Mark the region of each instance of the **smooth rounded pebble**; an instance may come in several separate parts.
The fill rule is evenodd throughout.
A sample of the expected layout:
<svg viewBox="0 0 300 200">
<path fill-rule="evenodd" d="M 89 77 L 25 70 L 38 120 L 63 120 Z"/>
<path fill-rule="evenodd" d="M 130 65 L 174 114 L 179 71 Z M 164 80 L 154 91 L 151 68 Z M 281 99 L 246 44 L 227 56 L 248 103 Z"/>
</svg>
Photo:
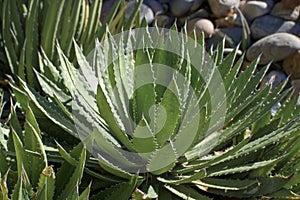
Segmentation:
<svg viewBox="0 0 300 200">
<path fill-rule="evenodd" d="M 259 40 L 250 46 L 248 50 L 247 49 L 246 58 L 250 61 L 256 59 L 261 53 L 262 55 L 259 63 L 262 64 L 266 64 L 271 61 L 275 61 L 274 62 L 283 60 L 294 53 L 298 50 L 300 49 L 300 40 L 297 36 L 287 33 L 277 33 L 270 35 Z"/>
<path fill-rule="evenodd" d="M 193 11 L 200 7 L 203 1 L 204 0 L 171 0 L 170 2 L 169 0 L 170 9 L 171 13 L 176 17 L 178 17 L 182 16 L 188 12 L 188 11 L 193 10 Z"/>
<path fill-rule="evenodd" d="M 293 21 L 287 21 L 281 18 L 269 15 L 265 15 L 254 20 L 250 27 L 251 31 L 251 34 L 254 39 L 259 39 L 266 36 L 276 33 L 283 33 L 281 32 L 291 33 L 296 35 L 300 35 L 300 25 L 297 24 Z"/>
<path fill-rule="evenodd" d="M 289 8 L 293 8 L 300 5 L 300 0 L 281 0 L 282 4 L 283 2 L 284 7 Z"/>
<path fill-rule="evenodd" d="M 206 43 L 207 47 L 209 47 L 209 49 L 212 45 L 214 48 L 218 46 L 218 44 L 220 44 L 225 37 L 225 47 L 229 47 L 236 46 L 240 43 L 242 39 L 243 29 L 240 27 L 228 27 L 230 28 L 225 28 L 215 29 L 215 32 L 212 37 L 207 40 Z"/>
<path fill-rule="evenodd" d="M 206 19 L 196 18 L 189 21 L 188 20 L 187 27 L 187 31 L 189 35 L 194 29 L 195 31 L 197 36 L 199 36 L 203 31 L 206 39 L 207 38 L 211 37 L 214 32 L 214 27 L 213 23 L 210 20 Z"/>
<path fill-rule="evenodd" d="M 298 6 L 291 8 L 286 8 L 282 2 L 276 3 L 270 14 L 274 16 L 276 16 L 282 18 L 286 20 L 290 20 L 295 21 L 298 19 L 300 10 L 300 7 Z"/>
<path fill-rule="evenodd" d="M 251 21 L 256 18 L 264 15 L 270 12 L 273 5 L 268 4 L 268 2 L 264 1 L 247 1 L 241 8 L 241 10 L 244 15 L 248 21 Z"/>
</svg>

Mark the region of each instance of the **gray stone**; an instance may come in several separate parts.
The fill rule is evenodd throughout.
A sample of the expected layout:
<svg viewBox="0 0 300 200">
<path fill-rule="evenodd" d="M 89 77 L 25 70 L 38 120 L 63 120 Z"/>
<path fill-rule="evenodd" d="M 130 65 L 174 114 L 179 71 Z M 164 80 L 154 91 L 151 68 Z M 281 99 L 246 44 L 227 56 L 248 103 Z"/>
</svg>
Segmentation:
<svg viewBox="0 0 300 200">
<path fill-rule="evenodd" d="M 169 1 L 170 9 L 171 13 L 176 17 L 179 17 L 184 15 L 188 13 L 186 12 L 193 11 L 194 11 L 200 7 L 203 1 L 204 0 L 171 0 L 173 1 Z"/>
<path fill-rule="evenodd" d="M 296 21 L 298 18 L 299 17 L 300 7 L 298 6 L 291 8 L 286 8 L 282 2 L 280 2 L 276 4 L 275 5 L 270 14 L 274 16 L 280 17 L 284 19 L 289 20 Z"/>
<path fill-rule="evenodd" d="M 266 1 L 260 0 L 262 1 L 247 1 L 242 7 L 241 5 L 241 10 L 244 15 L 249 22 L 250 22 L 254 19 L 258 17 L 262 16 L 270 12 L 272 7 L 273 7 L 273 1 Z"/>
<path fill-rule="evenodd" d="M 264 87 L 270 85 L 271 85 L 271 91 L 275 89 L 280 83 L 284 82 L 287 78 L 287 77 L 284 73 L 280 71 L 273 70 L 269 72 L 263 79 L 261 83 L 260 87 Z"/>
<path fill-rule="evenodd" d="M 292 21 L 285 21 L 284 19 L 277 17 L 269 15 L 267 15 L 255 19 L 251 25 L 250 27 L 252 36 L 255 39 L 259 39 L 266 36 L 271 34 L 284 32 L 291 33 L 296 35 L 300 35 L 300 25 L 299 25 Z"/>
<path fill-rule="evenodd" d="M 191 13 L 188 17 L 189 19 L 198 18 L 209 18 L 209 12 L 207 10 L 203 9 L 200 9 L 196 11 L 197 12 Z"/>
<path fill-rule="evenodd" d="M 101 22 L 105 22 L 104 21 L 108 15 L 111 10 L 112 7 L 115 1 L 116 0 L 107 0 L 109 1 L 104 1 L 102 6 L 100 20 Z"/>
<path fill-rule="evenodd" d="M 162 5 L 158 1 L 154 0 L 143 0 L 143 4 L 144 4 L 151 8 L 152 10 L 155 14 L 156 15 L 160 14 L 164 12 L 164 9 Z"/>
<path fill-rule="evenodd" d="M 225 46 L 227 47 L 231 47 L 236 46 L 240 43 L 242 38 L 243 30 L 241 27 L 234 27 L 232 28 L 225 28 L 215 29 L 215 32 L 212 37 L 207 40 L 206 45 L 210 47 L 212 46 L 215 47 L 225 38 Z"/>
<path fill-rule="evenodd" d="M 282 65 L 283 67 L 283 71 L 287 73 L 290 77 L 292 79 L 300 79 L 300 50 L 299 50 L 295 52 L 295 53 L 288 57 L 284 60 Z"/>
<path fill-rule="evenodd" d="M 239 7 L 240 0 L 208 0 L 208 2 L 212 11 L 213 15 L 218 18 L 228 16 L 226 15 L 230 12 L 231 8 L 235 7 Z"/>
<path fill-rule="evenodd" d="M 145 19 L 149 25 L 150 24 L 151 24 L 154 19 L 154 14 L 151 8 L 144 4 L 142 4 L 140 8 L 140 21 L 145 18 Z M 128 6 L 127 6 L 125 15 L 126 19 L 130 19 L 129 18 L 136 3 L 137 2 L 132 1 L 128 3 Z"/>
<path fill-rule="evenodd" d="M 222 33 L 228 37 L 233 41 L 234 45 L 236 45 L 241 42 L 243 33 L 243 29 L 240 27 L 234 27 L 230 28 L 221 28 L 220 31 Z"/>
<path fill-rule="evenodd" d="M 281 0 L 282 4 L 283 2 L 284 7 L 289 8 L 293 8 L 300 5 L 300 0 Z"/>
<path fill-rule="evenodd" d="M 259 40 L 253 44 L 249 47 L 246 54 L 246 58 L 251 61 L 255 59 L 261 54 L 262 54 L 259 64 L 266 64 L 271 61 L 275 61 L 274 62 L 283 60 L 294 53 L 298 50 L 300 49 L 300 40 L 297 36 L 287 33 L 276 33 L 271 35 L 270 35 Z"/>
<path fill-rule="evenodd" d="M 194 29 L 195 31 L 197 36 L 199 36 L 203 31 L 206 39 L 207 38 L 211 37 L 214 32 L 214 26 L 212 22 L 210 20 L 201 18 L 195 18 L 193 19 L 188 21 L 187 24 L 187 33 L 190 34 Z"/>
</svg>

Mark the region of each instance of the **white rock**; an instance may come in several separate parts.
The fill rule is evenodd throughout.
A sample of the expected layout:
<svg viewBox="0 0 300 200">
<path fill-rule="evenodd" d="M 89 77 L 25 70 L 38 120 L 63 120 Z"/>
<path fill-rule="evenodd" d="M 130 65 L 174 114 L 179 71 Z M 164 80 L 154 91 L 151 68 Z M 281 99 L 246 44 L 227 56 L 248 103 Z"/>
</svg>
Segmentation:
<svg viewBox="0 0 300 200">
<path fill-rule="evenodd" d="M 270 12 L 273 5 L 273 0 L 272 3 L 270 3 L 266 1 L 247 1 L 241 8 L 241 10 L 244 15 L 249 22 L 256 18 L 264 15 Z"/>
</svg>

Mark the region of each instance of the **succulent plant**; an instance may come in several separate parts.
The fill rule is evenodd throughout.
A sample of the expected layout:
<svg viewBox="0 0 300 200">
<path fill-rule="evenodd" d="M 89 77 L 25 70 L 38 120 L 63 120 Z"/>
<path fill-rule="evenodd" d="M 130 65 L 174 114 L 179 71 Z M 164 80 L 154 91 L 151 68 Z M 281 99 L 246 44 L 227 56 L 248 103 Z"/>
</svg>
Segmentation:
<svg viewBox="0 0 300 200">
<path fill-rule="evenodd" d="M 62 0 L 63 1 L 31 0 L 33 1 L 13 0 L 4 0 L 0 2 L 0 13 L 1 17 L 0 22 L 0 51 L 1 79 L 7 78 L 3 74 L 10 74 L 14 77 L 18 76 L 28 83 L 34 88 L 38 90 L 40 88 L 35 76 L 34 70 L 45 73 L 48 79 L 55 81 L 54 77 L 51 77 L 51 73 L 47 73 L 47 68 L 43 69 L 39 62 L 41 54 L 45 54 L 54 64 L 57 64 L 58 58 L 55 46 L 56 41 L 60 43 L 61 48 L 66 56 L 72 61 L 74 57 L 74 49 L 72 49 L 72 41 L 73 39 L 83 46 L 85 55 L 93 49 L 95 39 L 97 38 L 101 41 L 107 28 L 113 33 L 118 33 L 122 28 L 127 29 L 135 25 L 135 18 L 140 7 L 142 1 L 140 0 L 134 5 L 129 19 L 125 21 L 125 11 L 126 5 L 125 1 L 115 1 L 104 20 L 100 23 L 101 10 L 103 1 L 93 1 L 79 0 L 75 2 Z"/>
<path fill-rule="evenodd" d="M 80 146 L 89 151 L 92 157 L 88 157 L 83 171 L 92 176 L 95 182 L 108 182 L 108 187 L 102 187 L 101 191 L 92 191 L 91 199 L 206 199 L 218 196 L 242 198 L 263 197 L 298 198 L 299 190 L 299 157 L 298 153 L 299 139 L 299 108 L 296 104 L 296 99 L 291 97 L 290 90 L 284 90 L 286 83 L 281 84 L 272 91 L 269 86 L 258 89 L 260 82 L 268 69 L 268 65 L 256 72 L 259 57 L 242 72 L 241 68 L 243 57 L 236 59 L 237 49 L 225 57 L 224 52 L 224 43 L 220 44 L 217 50 L 209 55 L 204 50 L 204 36 L 197 40 L 175 30 L 163 30 L 156 28 L 125 30 L 115 37 L 106 31 L 106 39 L 102 42 L 96 42 L 95 48 L 92 54 L 85 56 L 81 48 L 74 42 L 77 64 L 77 69 L 67 58 L 58 44 L 57 48 L 60 64 L 56 66 L 45 56 L 41 60 L 57 80 L 52 82 L 41 72 L 36 72 L 40 84 L 47 97 L 43 97 L 20 79 L 20 88 L 12 80 L 11 84 L 16 99 L 23 110 L 32 110 L 40 125 L 50 124 L 54 127 L 60 127 L 61 131 L 59 135 L 51 131 L 51 127 L 45 131 L 63 139 L 71 135 L 81 140 Z M 76 161 L 59 145 L 59 151 L 71 167 L 84 161 Z M 279 101 L 281 105 L 278 111 L 272 113 L 272 109 Z"/>
</svg>

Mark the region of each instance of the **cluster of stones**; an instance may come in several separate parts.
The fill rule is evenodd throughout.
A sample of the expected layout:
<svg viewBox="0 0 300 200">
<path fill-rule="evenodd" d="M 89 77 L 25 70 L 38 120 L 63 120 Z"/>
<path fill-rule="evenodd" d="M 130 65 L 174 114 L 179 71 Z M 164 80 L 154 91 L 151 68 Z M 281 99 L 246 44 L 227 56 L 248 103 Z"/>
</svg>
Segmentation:
<svg viewBox="0 0 300 200">
<path fill-rule="evenodd" d="M 272 61 L 271 70 L 262 82 L 262 84 L 271 84 L 275 86 L 290 77 L 290 84 L 296 89 L 295 94 L 300 94 L 300 32 L 300 0 L 144 0 L 140 10 L 140 15 L 141 21 L 144 17 L 148 24 L 168 28 L 176 23 L 179 28 L 186 24 L 188 33 L 195 31 L 197 35 L 204 33 L 206 40 L 207 48 L 215 47 L 225 37 L 227 47 L 231 48 L 238 45 L 242 41 L 246 26 L 242 22 L 247 22 L 250 43 L 245 51 L 246 57 L 245 66 L 256 58 L 261 54 L 260 64 L 264 65 Z M 103 5 L 103 14 L 113 5 L 114 0 L 106 0 Z M 129 17 L 135 1 L 130 1 L 126 11 L 126 16 Z"/>
</svg>

